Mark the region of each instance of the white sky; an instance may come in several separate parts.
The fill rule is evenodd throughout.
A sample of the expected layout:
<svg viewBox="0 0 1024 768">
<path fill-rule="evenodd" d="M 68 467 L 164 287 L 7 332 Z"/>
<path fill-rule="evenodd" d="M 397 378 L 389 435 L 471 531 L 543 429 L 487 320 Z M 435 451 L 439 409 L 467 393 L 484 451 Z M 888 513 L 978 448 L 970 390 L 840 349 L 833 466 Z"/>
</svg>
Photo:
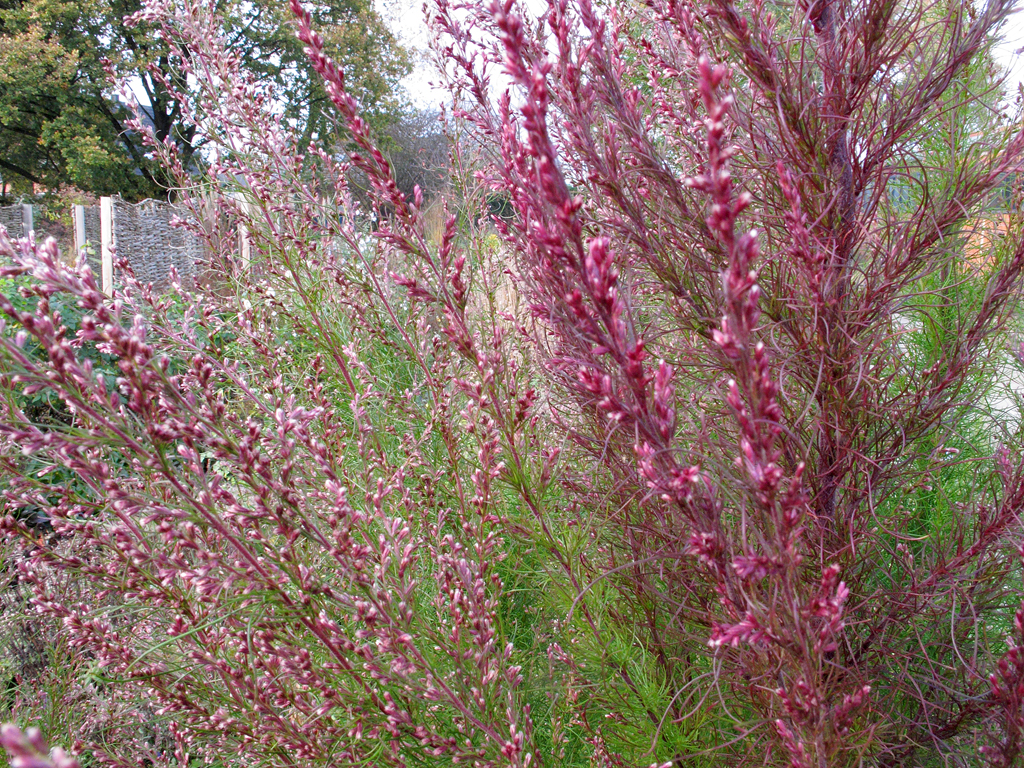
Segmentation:
<svg viewBox="0 0 1024 768">
<path fill-rule="evenodd" d="M 1008 20 L 1003 31 L 1003 39 L 996 49 L 996 57 L 999 62 L 1009 69 L 1010 75 L 1006 90 L 1011 93 L 1016 90 L 1015 86 L 1024 81 L 1024 54 L 1020 53 L 1020 49 L 1024 46 L 1024 4 L 1018 0 L 1018 10 Z"/>
<path fill-rule="evenodd" d="M 375 0 L 375 6 L 400 40 L 413 54 L 415 65 L 413 72 L 402 81 L 411 99 L 417 106 L 424 107 L 436 106 L 446 100 L 444 91 L 430 86 L 434 74 L 433 67 L 427 58 L 429 41 L 429 34 L 422 0 Z"/>
</svg>

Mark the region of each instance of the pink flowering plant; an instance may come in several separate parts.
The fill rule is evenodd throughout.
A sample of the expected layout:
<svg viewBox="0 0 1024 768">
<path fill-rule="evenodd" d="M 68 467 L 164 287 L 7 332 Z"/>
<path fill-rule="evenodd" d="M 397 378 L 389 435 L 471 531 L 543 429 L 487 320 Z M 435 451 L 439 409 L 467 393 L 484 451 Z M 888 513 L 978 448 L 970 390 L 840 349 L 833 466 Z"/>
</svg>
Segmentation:
<svg viewBox="0 0 1024 768">
<path fill-rule="evenodd" d="M 0 240 L 23 287 L 20 304 L 1 297 L 3 525 L 17 574 L 54 643 L 77 653 L 62 694 L 76 712 L 46 736 L 96 764 L 324 766 L 361 764 L 878 766 L 1016 764 L 1024 747 L 1021 556 L 1024 461 L 1015 427 L 993 417 L 996 387 L 1018 370 L 1007 332 L 1024 284 L 1021 214 L 992 205 L 1020 169 L 1024 137 L 985 71 L 987 48 L 1012 6 L 999 0 L 974 7 L 831 1 L 791 5 L 667 2 L 594 6 L 587 0 L 551 0 L 539 19 L 512 0 L 438 2 L 429 12 L 444 76 L 453 94 L 453 184 L 440 233 L 430 235 L 422 193 L 406 199 L 301 3 L 293 1 L 297 31 L 350 139 L 345 148 L 297 145 L 269 90 L 241 71 L 209 2 L 151 3 L 136 20 L 159 25 L 195 92 L 170 92 L 212 147 L 204 178 L 186 173 L 169 142 L 151 148 L 176 175 L 211 256 L 207 279 L 160 296 L 125 271 L 113 296 L 103 295 L 87 265 L 64 263 L 52 242 Z M 41 735 L 5 728 L 1 739 L 18 765 L 72 765 L 62 752 L 47 753 Z M 23 408 L 23 398 L 42 392 L 62 403 L 69 419 L 42 424 Z M 14 718 L 32 718 L 31 682 L 21 678 Z M 488 221 L 483 201 L 507 198 L 514 217 Z M 54 531 L 41 537 L 23 510 L 42 510 Z M 56 299 L 82 313 L 75 329 L 68 328 Z M 351 188 L 355 177 L 367 184 L 369 208 Z"/>
</svg>

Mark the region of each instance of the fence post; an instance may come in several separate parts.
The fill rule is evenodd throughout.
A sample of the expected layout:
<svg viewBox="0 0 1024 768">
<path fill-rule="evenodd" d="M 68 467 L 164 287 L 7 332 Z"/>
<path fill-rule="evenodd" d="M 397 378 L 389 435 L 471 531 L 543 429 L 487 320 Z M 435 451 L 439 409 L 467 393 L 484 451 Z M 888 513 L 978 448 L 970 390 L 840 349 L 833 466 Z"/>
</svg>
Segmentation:
<svg viewBox="0 0 1024 768">
<path fill-rule="evenodd" d="M 112 250 L 115 244 L 114 229 L 114 210 L 112 197 L 100 197 L 101 232 L 101 263 L 102 289 L 108 296 L 113 294 L 113 254 Z"/>
<path fill-rule="evenodd" d="M 76 260 L 78 259 L 86 245 L 85 205 L 74 205 L 73 208 L 75 255 Z"/>
<path fill-rule="evenodd" d="M 34 229 L 33 214 L 33 205 L 23 203 L 21 207 L 22 209 L 22 214 L 23 236 L 27 238 Z"/>
<path fill-rule="evenodd" d="M 237 228 L 242 269 L 248 273 L 251 265 L 251 240 L 249 230 L 247 226 L 243 220 L 239 220 L 237 224 Z M 241 212 L 247 216 L 251 214 L 252 206 L 240 193 L 235 193 L 234 197 L 238 201 Z"/>
<path fill-rule="evenodd" d="M 238 227 L 238 231 L 240 242 L 240 247 L 242 270 L 249 271 L 251 260 L 251 246 L 248 229 L 244 223 L 239 222 Z"/>
</svg>

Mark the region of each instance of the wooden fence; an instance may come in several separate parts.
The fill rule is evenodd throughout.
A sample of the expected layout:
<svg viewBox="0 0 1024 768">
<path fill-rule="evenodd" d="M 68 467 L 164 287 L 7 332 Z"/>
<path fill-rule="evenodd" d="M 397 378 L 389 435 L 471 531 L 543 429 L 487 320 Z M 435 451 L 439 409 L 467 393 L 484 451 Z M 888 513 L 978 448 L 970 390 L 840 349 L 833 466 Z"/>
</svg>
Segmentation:
<svg viewBox="0 0 1024 768">
<path fill-rule="evenodd" d="M 148 200 L 135 204 L 128 203 L 117 197 L 101 197 L 99 205 L 77 205 L 73 206 L 74 254 L 84 251 L 94 273 L 100 276 L 102 289 L 108 294 L 112 292 L 117 276 L 113 259 L 126 258 L 137 279 L 144 283 L 152 283 L 158 289 L 168 287 L 171 266 L 175 268 L 180 278 L 187 281 L 197 277 L 205 256 L 202 240 L 186 228 L 172 225 L 174 218 L 187 218 L 190 214 L 184 207 L 153 200 Z M 34 209 L 29 203 L 9 206 L 0 206 L 0 222 L 12 238 L 19 238 L 34 230 Z"/>
</svg>

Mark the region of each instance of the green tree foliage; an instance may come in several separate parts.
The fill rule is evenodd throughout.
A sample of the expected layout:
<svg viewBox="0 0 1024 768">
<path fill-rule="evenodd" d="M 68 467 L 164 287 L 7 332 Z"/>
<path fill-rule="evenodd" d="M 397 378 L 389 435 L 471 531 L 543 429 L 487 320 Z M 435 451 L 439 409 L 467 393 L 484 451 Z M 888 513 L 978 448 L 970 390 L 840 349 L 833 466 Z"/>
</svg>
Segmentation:
<svg viewBox="0 0 1024 768">
<path fill-rule="evenodd" d="M 147 158 L 141 135 L 128 127 L 132 112 L 111 86 L 111 73 L 130 82 L 148 99 L 147 116 L 159 140 L 173 139 L 185 166 L 196 162 L 204 138 L 182 119 L 181 107 L 171 96 L 170 89 L 188 92 L 187 64 L 171 55 L 150 26 L 126 23 L 125 19 L 143 8 L 141 0 L 1 0 L 0 5 L 0 176 L 18 192 L 35 183 L 51 189 L 66 185 L 100 194 L 118 193 L 129 199 L 165 196 L 170 181 L 162 169 Z M 328 100 L 278 7 L 243 2 L 218 9 L 226 16 L 229 47 L 256 78 L 277 84 L 288 100 L 280 106 L 305 138 L 326 137 L 332 127 L 322 108 Z M 408 58 L 368 0 L 327 0 L 316 9 L 326 40 L 371 120 L 386 125 L 398 114 L 397 84 L 410 68 Z"/>
</svg>

